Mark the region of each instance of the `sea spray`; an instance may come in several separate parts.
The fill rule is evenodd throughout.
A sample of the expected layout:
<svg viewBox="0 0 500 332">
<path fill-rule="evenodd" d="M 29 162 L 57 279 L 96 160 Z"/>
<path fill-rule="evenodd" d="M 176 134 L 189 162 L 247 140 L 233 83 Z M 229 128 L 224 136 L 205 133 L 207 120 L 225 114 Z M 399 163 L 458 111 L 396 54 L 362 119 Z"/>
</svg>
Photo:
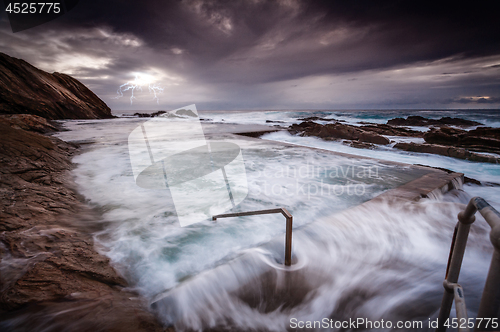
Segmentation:
<svg viewBox="0 0 500 332">
<path fill-rule="evenodd" d="M 427 319 L 434 316 L 442 294 L 442 283 L 452 232 L 458 211 L 470 196 L 460 190 L 417 203 L 389 207 L 389 203 L 340 216 L 334 214 L 364 202 L 387 190 L 421 176 L 417 169 L 366 159 L 349 158 L 299 146 L 305 145 L 377 158 L 449 168 L 486 182 L 500 183 L 498 165 L 474 163 L 444 157 L 409 153 L 382 148 L 371 150 L 354 149 L 335 142 L 326 142 L 310 137 L 296 137 L 283 132 L 270 134 L 265 138 L 299 144 L 294 147 L 263 141 L 247 141 L 242 146 L 249 177 L 250 195 L 242 208 L 249 210 L 282 206 L 292 210 L 296 231 L 294 237 L 295 277 L 289 278 L 279 263 L 283 248 L 284 223 L 280 216 L 250 217 L 203 223 L 195 227 L 179 228 L 168 191 L 146 192 L 134 186 L 126 149 L 126 135 L 142 120 L 132 118 L 98 121 L 67 121 L 64 125 L 72 131 L 58 133 L 62 139 L 84 143 L 83 153 L 73 159 L 77 166 L 73 173 L 80 191 L 89 203 L 102 213 L 103 222 L 96 236 L 98 246 L 129 281 L 153 306 L 165 324 L 175 324 L 179 331 L 221 326 L 243 329 L 280 330 L 288 329 L 291 318 L 314 320 L 326 317 L 340 321 L 354 316 L 375 320 L 382 318 Z M 460 282 L 464 286 L 470 314 L 474 316 L 491 253 L 485 224 L 479 218 L 472 230 Z M 302 188 L 346 188 L 362 184 L 364 191 L 362 195 L 333 195 Z M 465 190 L 475 191 L 495 205 L 500 199 L 498 188 L 466 185 Z M 352 176 L 353 165 L 378 169 L 377 178 Z M 284 122 L 300 122 L 299 117 L 309 113 L 285 112 Z M 307 165 L 318 166 L 300 178 L 284 169 L 307 169 Z M 269 115 L 252 116 L 256 122 Z M 283 195 L 284 190 L 298 193 L 290 196 Z M 217 125 L 210 126 L 216 137 Z M 275 190 L 261 192 L 267 186 Z M 336 117 L 331 112 L 322 116 Z M 250 115 L 240 114 L 240 120 Z"/>
<path fill-rule="evenodd" d="M 245 330 L 291 330 L 290 321 L 320 321 L 326 318 L 335 322 L 361 318 L 373 321 L 425 321 L 436 316 L 443 291 L 442 286 L 451 238 L 457 214 L 464 205 L 432 199 L 425 199 L 418 203 L 383 201 L 354 208 L 331 217 L 319 219 L 294 233 L 294 253 L 297 265 L 288 270 L 274 262 L 279 250 L 279 239 L 247 251 L 227 263 L 198 275 L 154 299 L 153 306 L 166 324 L 174 324 L 179 331 L 218 328 Z M 489 229 L 485 221 L 479 217 L 471 232 L 460 280 L 466 291 L 469 313 L 473 316 L 478 307 L 481 290 L 488 269 L 492 248 L 487 245 Z M 455 190 L 444 196 L 455 201 L 462 194 Z"/>
</svg>

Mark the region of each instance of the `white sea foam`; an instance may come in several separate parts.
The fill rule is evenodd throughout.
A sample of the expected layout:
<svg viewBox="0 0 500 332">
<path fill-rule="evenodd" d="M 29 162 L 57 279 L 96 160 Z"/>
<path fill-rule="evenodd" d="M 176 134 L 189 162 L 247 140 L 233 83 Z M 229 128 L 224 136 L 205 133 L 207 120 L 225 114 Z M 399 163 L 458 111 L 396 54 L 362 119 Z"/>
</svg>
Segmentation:
<svg viewBox="0 0 500 332">
<path fill-rule="evenodd" d="M 129 159 L 126 141 L 129 132 L 142 120 L 120 118 L 119 122 L 83 121 L 68 122 L 67 126 L 73 130 L 58 134 L 66 140 L 97 142 L 73 159 L 78 166 L 73 172 L 80 191 L 87 199 L 90 204 L 104 211 L 103 218 L 110 224 L 97 238 L 114 262 L 128 267 L 122 272 L 131 277 L 144 294 L 152 295 L 175 286 L 182 280 L 235 255 L 240 251 L 268 241 L 284 231 L 284 219 L 280 216 L 245 217 L 234 220 L 224 219 L 213 224 L 210 220 L 195 226 L 182 228 L 178 224 L 174 206 L 168 190 L 149 190 L 138 187 L 134 181 Z M 392 167 L 370 160 L 359 160 L 320 153 L 314 150 L 251 142 L 241 140 L 237 142 L 242 149 L 247 169 L 249 196 L 238 208 L 244 211 L 262 209 L 280 206 L 287 207 L 294 215 L 296 228 L 309 223 L 320 216 L 334 213 L 363 202 L 416 176 L 402 170 L 399 177 L 394 177 Z"/>
<path fill-rule="evenodd" d="M 340 320 L 352 317 L 376 319 L 425 319 L 436 314 L 442 292 L 442 281 L 457 213 L 470 196 L 460 191 L 439 198 L 441 202 L 429 199 L 417 204 L 390 206 L 387 202 L 339 215 L 335 214 L 364 202 L 387 190 L 420 176 L 407 168 L 366 159 L 351 158 L 302 147 L 309 146 L 381 159 L 443 167 L 464 173 L 481 181 L 500 183 L 499 165 L 476 163 L 439 156 L 410 153 L 383 147 L 373 150 L 355 149 L 336 142 L 328 142 L 310 137 L 296 137 L 284 132 L 267 134 L 264 139 L 298 144 L 294 147 L 261 141 L 249 141 L 226 135 L 218 138 L 236 142 L 243 149 L 250 195 L 236 210 L 243 211 L 283 206 L 290 210 L 294 217 L 294 255 L 298 261 L 292 273 L 284 270 L 278 262 L 283 259 L 284 218 L 280 214 L 208 221 L 182 228 L 178 224 L 174 206 L 168 190 L 146 190 L 135 185 L 126 145 L 128 134 L 145 119 L 121 118 L 112 120 L 63 122 L 70 131 L 58 133 L 62 139 L 85 143 L 83 152 L 73 159 L 77 166 L 73 172 L 81 194 L 103 213 L 103 230 L 95 235 L 99 246 L 136 289 L 149 300 L 165 324 L 174 324 L 179 329 L 199 330 L 217 326 L 251 330 L 286 330 L 292 316 L 301 320 L 315 320 L 327 317 Z M 469 313 L 474 316 L 491 253 L 485 222 L 479 217 L 472 231 L 460 281 L 465 289 Z M 237 115 L 221 113 L 220 119 L 213 117 L 213 123 L 223 119 L 245 124 L 266 124 L 265 120 L 270 118 L 292 123 L 308 115 L 297 112 L 259 112 L 253 117 L 241 112 Z M 500 209 L 499 187 L 467 186 L 471 194 L 483 196 Z M 359 195 L 354 192 L 356 185 L 364 191 Z M 336 189 L 325 194 L 321 189 Z"/>
<path fill-rule="evenodd" d="M 261 138 L 281 142 L 286 142 L 299 145 L 319 148 L 327 150 L 353 154 L 374 158 L 412 164 L 421 164 L 434 167 L 440 167 L 463 173 L 468 177 L 476 179 L 482 182 L 495 184 L 491 187 L 486 186 L 467 185 L 465 189 L 475 196 L 483 196 L 496 208 L 500 210 L 500 176 L 500 165 L 488 163 L 480 163 L 437 155 L 403 151 L 394 149 L 390 147 L 379 146 L 375 149 L 359 149 L 348 146 L 336 141 L 326 141 L 313 137 L 303 137 L 292 135 L 284 131 L 264 135 Z"/>
<path fill-rule="evenodd" d="M 294 236 L 294 253 L 297 257 L 300 268 L 292 268 L 289 272 L 270 263 L 277 254 L 277 242 L 246 251 L 243 256 L 202 274 L 155 298 L 154 307 L 162 319 L 168 324 L 174 324 L 178 330 L 201 330 L 218 326 L 240 330 L 264 330 L 279 331 L 290 330 L 290 318 L 296 318 L 302 321 L 313 321 L 327 318 L 341 321 L 360 317 L 372 320 L 421 320 L 426 322 L 429 317 L 435 319 L 443 291 L 442 282 L 447 261 L 450 239 L 461 205 L 426 200 L 420 204 L 392 205 L 386 202 L 373 205 L 321 219 L 296 232 Z M 478 297 L 488 269 L 490 251 L 485 245 L 488 238 L 488 227 L 483 220 L 478 220 L 471 234 L 461 276 L 461 283 L 466 290 L 469 311 L 472 316 L 478 305 Z"/>
</svg>

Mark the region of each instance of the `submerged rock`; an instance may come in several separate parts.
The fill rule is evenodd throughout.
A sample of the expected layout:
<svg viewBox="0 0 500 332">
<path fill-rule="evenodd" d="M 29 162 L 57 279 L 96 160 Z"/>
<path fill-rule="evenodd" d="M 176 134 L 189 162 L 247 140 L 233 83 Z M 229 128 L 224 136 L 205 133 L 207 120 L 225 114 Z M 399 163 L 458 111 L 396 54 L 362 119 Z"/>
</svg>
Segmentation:
<svg viewBox="0 0 500 332">
<path fill-rule="evenodd" d="M 357 141 L 350 141 L 346 140 L 348 141 L 342 141 L 343 144 L 351 147 L 363 149 L 374 149 L 375 147 L 376 146 L 370 143 L 366 143 Z"/>
<path fill-rule="evenodd" d="M 37 115 L 49 119 L 95 119 L 112 117 L 110 108 L 90 90 L 79 81 L 65 74 L 59 73 L 50 74 L 35 67 L 23 60 L 14 58 L 0 52 L 0 114 L 23 114 L 27 113 Z"/>
<path fill-rule="evenodd" d="M 158 116 L 166 113 L 166 111 L 156 111 L 158 112 L 150 113 L 135 113 L 132 115 L 139 117 L 156 117 Z"/>
<path fill-rule="evenodd" d="M 318 117 L 316 116 L 311 116 L 313 117 L 300 118 L 297 120 L 304 121 L 317 121 L 334 122 L 345 122 L 342 120 L 330 119 Z"/>
</svg>

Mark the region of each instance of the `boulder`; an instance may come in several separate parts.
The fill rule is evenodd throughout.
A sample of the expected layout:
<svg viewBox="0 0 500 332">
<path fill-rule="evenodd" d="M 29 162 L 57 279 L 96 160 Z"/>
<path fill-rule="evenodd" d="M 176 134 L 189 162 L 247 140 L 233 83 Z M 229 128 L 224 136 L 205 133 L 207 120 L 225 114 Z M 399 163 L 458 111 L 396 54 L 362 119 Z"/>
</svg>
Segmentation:
<svg viewBox="0 0 500 332">
<path fill-rule="evenodd" d="M 390 140 L 387 138 L 374 132 L 368 131 L 363 131 L 360 135 L 358 140 L 362 142 L 371 143 L 385 145 L 390 144 Z"/>
<path fill-rule="evenodd" d="M 321 127 L 318 127 L 320 130 L 317 136 L 322 138 L 331 139 L 342 139 L 359 140 L 362 131 L 356 127 L 342 124 L 338 123 L 339 124 L 334 124 L 318 125 Z"/>
</svg>

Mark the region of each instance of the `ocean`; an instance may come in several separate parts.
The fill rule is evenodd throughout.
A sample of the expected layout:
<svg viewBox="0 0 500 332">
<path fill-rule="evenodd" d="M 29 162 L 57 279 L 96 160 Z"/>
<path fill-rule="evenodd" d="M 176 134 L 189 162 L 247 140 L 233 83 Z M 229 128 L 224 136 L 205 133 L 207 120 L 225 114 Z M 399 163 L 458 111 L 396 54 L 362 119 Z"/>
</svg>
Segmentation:
<svg viewBox="0 0 500 332">
<path fill-rule="evenodd" d="M 289 272 L 279 263 L 285 226 L 283 216 L 271 215 L 221 219 L 216 223 L 209 220 L 180 228 L 171 193 L 166 190 L 140 188 L 135 184 L 127 146 L 127 137 L 136 127 L 150 119 L 131 117 L 131 112 L 113 112 L 118 118 L 107 120 L 79 120 L 61 121 L 67 130 L 56 134 L 61 139 L 82 144 L 81 153 L 74 157 L 75 168 L 72 172 L 79 192 L 101 216 L 95 236 L 96 245 L 137 291 L 144 296 L 166 326 L 173 325 L 180 331 L 187 330 L 225 329 L 276 331 L 295 330 L 290 322 L 331 320 L 341 322 L 356 318 L 379 321 L 423 322 L 419 330 L 430 330 L 429 321 L 436 318 L 443 291 L 442 284 L 453 230 L 460 207 L 474 196 L 481 196 L 500 211 L 500 165 L 474 162 L 436 155 L 407 152 L 391 148 L 398 141 L 422 142 L 424 139 L 388 137 L 395 143 L 373 149 L 355 149 L 339 142 L 292 135 L 285 131 L 265 134 L 258 140 L 235 136 L 224 130 L 230 125 L 288 126 L 311 116 L 341 120 L 348 124 L 385 123 L 391 118 L 415 115 L 436 119 L 447 116 L 478 121 L 489 127 L 500 127 L 500 112 L 496 110 L 471 110 L 309 111 L 282 110 L 278 111 L 201 111 L 202 126 L 208 139 L 237 143 L 242 150 L 248 186 L 248 196 L 233 211 L 243 211 L 284 207 L 294 215 L 293 249 L 296 262 Z M 398 163 L 425 165 L 449 169 L 481 181 L 482 185 L 468 184 L 443 196 L 423 199 L 419 202 L 395 207 L 385 202 L 369 209 L 348 210 L 389 190 L 421 176 L 418 170 Z M 492 252 L 486 222 L 479 216 L 472 229 L 460 279 L 465 292 L 470 318 L 475 316 Z M 343 330 L 333 325 L 318 330 Z M 387 331 L 406 330 L 394 326 L 386 327 Z M 428 127 L 413 127 L 424 132 Z"/>
</svg>

